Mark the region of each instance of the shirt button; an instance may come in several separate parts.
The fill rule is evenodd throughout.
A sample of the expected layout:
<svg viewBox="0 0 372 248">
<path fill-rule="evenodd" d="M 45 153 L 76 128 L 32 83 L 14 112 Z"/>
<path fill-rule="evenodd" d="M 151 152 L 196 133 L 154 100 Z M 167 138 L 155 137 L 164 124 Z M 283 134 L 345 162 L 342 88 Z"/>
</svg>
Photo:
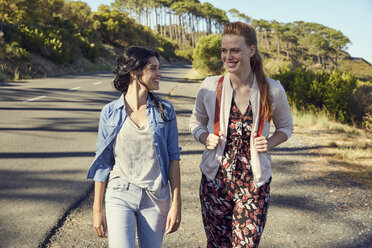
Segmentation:
<svg viewBox="0 0 372 248">
<path fill-rule="evenodd" d="M 155 146 L 158 146 L 158 143 L 155 143 Z"/>
<path fill-rule="evenodd" d="M 160 157 L 159 153 L 158 156 L 159 157 Z"/>
</svg>

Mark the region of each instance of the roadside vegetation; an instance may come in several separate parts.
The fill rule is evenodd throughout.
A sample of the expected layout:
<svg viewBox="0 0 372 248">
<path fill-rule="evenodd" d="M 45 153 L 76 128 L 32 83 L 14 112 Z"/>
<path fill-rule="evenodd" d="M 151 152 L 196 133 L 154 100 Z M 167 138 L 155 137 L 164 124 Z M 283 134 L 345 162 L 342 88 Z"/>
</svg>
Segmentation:
<svg viewBox="0 0 372 248">
<path fill-rule="evenodd" d="M 324 111 L 316 112 L 303 112 L 292 108 L 292 112 L 294 119 L 294 132 L 298 135 L 305 137 L 314 145 L 313 152 L 321 155 L 313 158 L 307 169 L 317 171 L 323 173 L 326 178 L 330 180 L 340 180 L 340 178 L 350 178 L 372 189 L 372 132 L 365 129 L 356 128 L 349 125 L 343 124 L 329 117 L 328 113 Z M 341 177 L 336 176 L 341 174 Z"/>
<path fill-rule="evenodd" d="M 257 30 L 258 40 L 262 55 L 274 66 L 268 66 L 272 74 L 283 68 L 293 70 L 298 68 L 346 71 L 351 72 L 364 82 L 372 79 L 371 65 L 360 58 L 351 58 L 346 50 L 351 41 L 342 32 L 320 24 L 298 21 L 291 23 L 281 23 L 274 20 L 256 20 L 234 9 L 226 11 L 217 8 L 207 2 L 179 0 L 117 0 L 110 5 L 101 5 L 97 11 L 92 11 L 84 1 L 52 0 L 34 0 L 30 1 L 20 0 L 0 0 L 0 79 L 8 80 L 46 76 L 51 74 L 49 67 L 53 67 L 55 71 L 62 68 L 78 68 L 84 71 L 98 69 L 91 64 L 99 65 L 105 70 L 112 65 L 116 53 L 128 45 L 144 45 L 159 51 L 166 63 L 181 57 L 192 62 L 195 68 L 201 71 L 201 77 L 222 71 L 219 56 L 207 55 L 203 54 L 208 47 L 202 42 L 212 39 L 212 44 L 216 44 L 220 33 L 228 21 L 243 21 L 252 24 Z M 211 34 L 213 38 L 205 38 Z M 44 68 L 46 64 L 54 64 Z"/>
</svg>

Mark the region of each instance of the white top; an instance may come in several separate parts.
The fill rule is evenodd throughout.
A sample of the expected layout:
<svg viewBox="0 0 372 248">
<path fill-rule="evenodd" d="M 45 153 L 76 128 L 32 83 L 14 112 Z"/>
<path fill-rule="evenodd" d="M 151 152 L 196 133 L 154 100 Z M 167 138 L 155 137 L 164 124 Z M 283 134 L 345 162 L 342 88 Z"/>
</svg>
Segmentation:
<svg viewBox="0 0 372 248">
<path fill-rule="evenodd" d="M 170 197 L 169 187 L 165 187 L 163 182 L 159 164 L 154 147 L 153 137 L 148 123 L 139 128 L 128 116 L 124 122 L 113 144 L 115 163 L 109 177 L 110 180 L 114 178 L 119 177 L 128 182 L 146 190 L 146 192 L 153 202 L 160 213 L 166 215 L 169 209 Z"/>
<path fill-rule="evenodd" d="M 205 132 L 213 133 L 217 84 L 221 76 L 214 76 L 212 77 L 207 77 L 203 82 L 199 90 L 196 100 L 192 115 L 190 119 L 190 130 L 198 142 L 201 134 Z M 220 131 L 222 131 L 224 137 L 224 141 L 219 143 L 215 150 L 211 150 L 205 149 L 201 160 L 200 168 L 204 175 L 210 180 L 214 179 L 218 171 L 225 147 L 233 91 L 230 80 L 229 72 L 224 78 L 221 98 L 220 121 Z M 292 119 L 285 91 L 279 81 L 267 78 L 270 88 L 270 93 L 272 97 L 273 115 L 273 122 L 277 131 L 284 132 L 288 138 L 291 136 L 293 127 Z M 250 163 L 252 168 L 253 180 L 256 186 L 261 186 L 267 182 L 271 176 L 271 157 L 268 152 L 258 153 L 253 145 L 253 135 L 251 135 L 250 149 L 251 155 L 251 159 Z M 252 132 L 257 131 L 260 109 L 260 94 L 256 77 L 254 75 L 254 81 L 249 95 L 252 106 L 253 118 Z M 265 121 L 262 135 L 268 138 L 269 135 L 270 123 Z"/>
</svg>

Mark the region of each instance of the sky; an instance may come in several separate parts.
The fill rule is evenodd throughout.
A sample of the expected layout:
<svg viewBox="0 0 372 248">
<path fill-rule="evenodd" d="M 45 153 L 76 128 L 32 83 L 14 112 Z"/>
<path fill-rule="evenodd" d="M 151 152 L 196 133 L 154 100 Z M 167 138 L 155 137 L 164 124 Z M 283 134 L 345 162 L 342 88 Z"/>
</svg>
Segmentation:
<svg viewBox="0 0 372 248">
<path fill-rule="evenodd" d="M 361 57 L 372 64 L 372 0 L 279 0 L 258 0 L 254 1 L 244 0 L 207 0 L 209 1 L 200 0 L 201 3 L 207 2 L 211 3 L 214 7 L 227 11 L 234 8 L 254 19 L 264 19 L 269 21 L 274 20 L 279 22 L 286 23 L 297 21 L 312 22 L 318 23 L 342 32 L 351 42 L 346 50 L 353 57 Z M 94 12 L 100 4 L 105 4 L 109 5 L 114 0 L 82 0 L 88 3 Z"/>
</svg>

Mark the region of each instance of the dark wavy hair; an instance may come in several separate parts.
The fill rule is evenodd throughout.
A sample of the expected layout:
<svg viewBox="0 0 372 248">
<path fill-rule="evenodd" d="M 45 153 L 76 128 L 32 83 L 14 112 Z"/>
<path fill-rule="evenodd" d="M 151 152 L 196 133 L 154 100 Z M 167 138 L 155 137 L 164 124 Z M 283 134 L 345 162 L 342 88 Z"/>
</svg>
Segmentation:
<svg viewBox="0 0 372 248">
<path fill-rule="evenodd" d="M 122 55 L 118 56 L 116 60 L 116 65 L 114 71 L 115 77 L 113 81 L 114 86 L 119 92 L 123 93 L 127 91 L 130 81 L 131 77 L 130 72 L 135 71 L 141 73 L 142 71 L 148 64 L 151 57 L 156 57 L 159 61 L 159 54 L 158 52 L 145 47 L 137 46 L 130 46 L 125 49 Z M 160 112 L 161 116 L 164 121 L 169 121 L 165 116 L 164 104 L 160 100 L 160 98 L 153 93 L 149 91 L 148 93 L 156 108 Z"/>
</svg>

